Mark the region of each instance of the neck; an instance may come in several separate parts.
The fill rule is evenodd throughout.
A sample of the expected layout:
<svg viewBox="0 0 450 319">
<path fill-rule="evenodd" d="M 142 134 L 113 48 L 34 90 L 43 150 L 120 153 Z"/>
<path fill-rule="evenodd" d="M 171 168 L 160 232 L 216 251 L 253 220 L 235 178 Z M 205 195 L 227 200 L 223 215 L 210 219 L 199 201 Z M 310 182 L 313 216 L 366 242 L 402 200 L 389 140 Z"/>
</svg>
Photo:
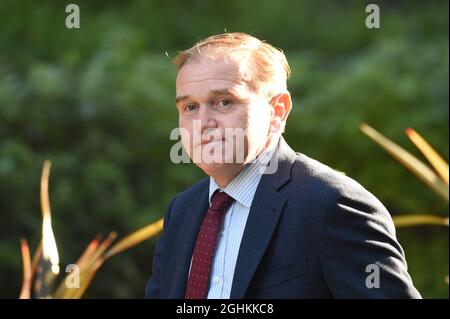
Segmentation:
<svg viewBox="0 0 450 319">
<path fill-rule="evenodd" d="M 269 150 L 276 146 L 279 142 L 281 137 L 281 135 L 275 135 L 267 141 L 265 147 L 261 152 L 263 152 L 267 150 Z"/>
<path fill-rule="evenodd" d="M 240 165 L 232 164 L 227 164 L 231 166 L 229 167 L 224 168 L 222 173 L 220 174 L 212 174 L 210 175 L 221 188 L 225 188 L 246 166 L 245 164 L 238 164 Z"/>
</svg>

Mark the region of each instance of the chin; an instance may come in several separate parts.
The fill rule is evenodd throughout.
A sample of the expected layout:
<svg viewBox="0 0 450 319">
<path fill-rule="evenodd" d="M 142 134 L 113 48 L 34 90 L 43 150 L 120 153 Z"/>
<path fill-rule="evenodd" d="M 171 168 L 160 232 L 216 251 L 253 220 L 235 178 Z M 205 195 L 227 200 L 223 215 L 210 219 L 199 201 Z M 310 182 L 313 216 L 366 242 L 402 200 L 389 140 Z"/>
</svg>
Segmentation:
<svg viewBox="0 0 450 319">
<path fill-rule="evenodd" d="M 197 166 L 206 174 L 210 176 L 222 175 L 223 173 L 227 168 L 227 164 L 221 163 L 196 163 Z"/>
<path fill-rule="evenodd" d="M 202 153 L 204 145 L 198 146 L 195 150 L 197 155 L 202 154 L 201 160 L 196 162 L 191 156 L 191 160 L 202 170 L 208 175 L 211 176 L 227 175 L 227 172 L 231 172 L 235 171 L 238 166 L 244 165 L 246 156 L 244 156 L 248 154 L 244 154 L 243 158 L 239 158 L 240 162 L 237 161 L 234 151 L 228 152 L 226 151 L 227 142 L 222 142 L 212 149 L 209 154 L 211 162 L 205 161 L 204 154 Z M 214 158 L 214 155 L 217 151 L 218 158 Z"/>
</svg>

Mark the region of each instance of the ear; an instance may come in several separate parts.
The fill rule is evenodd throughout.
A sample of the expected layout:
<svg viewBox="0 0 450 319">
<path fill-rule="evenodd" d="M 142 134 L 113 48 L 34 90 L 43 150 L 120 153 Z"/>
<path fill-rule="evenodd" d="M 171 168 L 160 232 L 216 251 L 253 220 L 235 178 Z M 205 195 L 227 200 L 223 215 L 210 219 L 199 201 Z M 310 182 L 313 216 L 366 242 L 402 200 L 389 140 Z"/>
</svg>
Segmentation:
<svg viewBox="0 0 450 319">
<path fill-rule="evenodd" d="M 291 110 L 292 104 L 290 93 L 287 91 L 276 95 L 271 99 L 270 103 L 272 107 L 271 114 L 271 119 L 270 130 L 274 133 L 279 131 L 281 127 L 283 122 L 285 122 Z"/>
</svg>

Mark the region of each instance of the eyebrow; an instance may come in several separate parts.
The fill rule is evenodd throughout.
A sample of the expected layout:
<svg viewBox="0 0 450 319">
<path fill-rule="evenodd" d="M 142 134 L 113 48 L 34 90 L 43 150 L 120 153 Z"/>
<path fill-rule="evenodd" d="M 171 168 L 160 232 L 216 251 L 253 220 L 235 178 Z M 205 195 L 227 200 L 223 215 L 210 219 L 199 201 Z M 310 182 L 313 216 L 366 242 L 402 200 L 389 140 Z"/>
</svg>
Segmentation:
<svg viewBox="0 0 450 319">
<path fill-rule="evenodd" d="M 219 90 L 213 90 L 209 91 L 209 95 L 210 97 L 214 96 L 223 95 L 230 95 L 237 98 L 236 94 L 232 93 L 230 89 L 223 89 Z M 189 95 L 185 95 L 177 97 L 175 101 L 177 105 L 180 102 L 193 99 L 193 97 Z"/>
</svg>

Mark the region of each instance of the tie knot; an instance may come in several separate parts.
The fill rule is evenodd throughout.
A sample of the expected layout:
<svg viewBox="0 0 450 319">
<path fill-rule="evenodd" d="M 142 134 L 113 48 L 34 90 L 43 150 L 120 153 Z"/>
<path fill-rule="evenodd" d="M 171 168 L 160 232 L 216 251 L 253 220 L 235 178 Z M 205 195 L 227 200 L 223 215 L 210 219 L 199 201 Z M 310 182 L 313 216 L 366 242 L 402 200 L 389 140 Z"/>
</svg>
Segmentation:
<svg viewBox="0 0 450 319">
<path fill-rule="evenodd" d="M 210 209 L 225 212 L 229 207 L 233 201 L 234 199 L 230 196 L 224 192 L 217 191 L 213 194 Z"/>
</svg>

